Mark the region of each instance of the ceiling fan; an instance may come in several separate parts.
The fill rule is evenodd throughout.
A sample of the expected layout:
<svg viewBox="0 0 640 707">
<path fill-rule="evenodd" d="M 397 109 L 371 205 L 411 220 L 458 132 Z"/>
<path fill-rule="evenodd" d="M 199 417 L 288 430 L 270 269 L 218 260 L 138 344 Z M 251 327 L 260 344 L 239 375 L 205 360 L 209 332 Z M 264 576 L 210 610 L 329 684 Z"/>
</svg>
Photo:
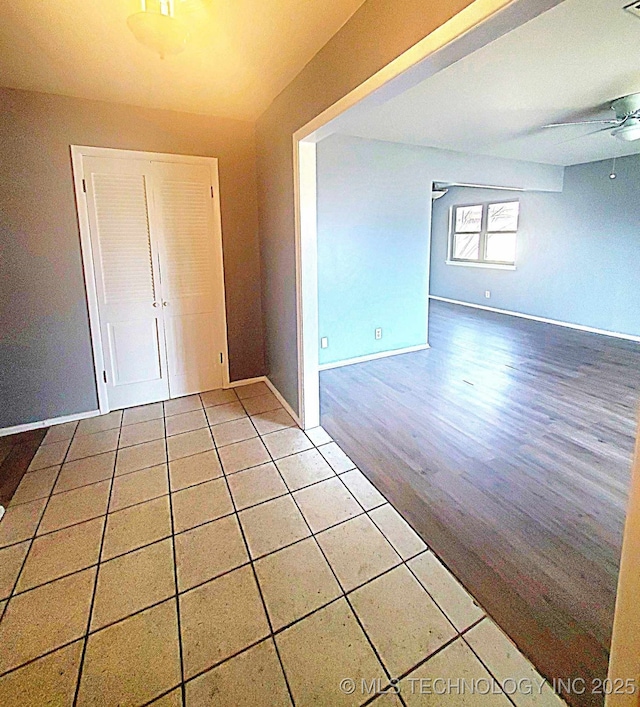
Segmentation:
<svg viewBox="0 0 640 707">
<path fill-rule="evenodd" d="M 577 121 L 573 122 L 553 123 L 542 126 L 544 129 L 575 125 L 607 125 L 586 135 L 610 131 L 611 135 L 623 141 L 630 142 L 640 139 L 640 93 L 634 93 L 613 100 L 609 107 L 615 112 L 615 119 Z"/>
</svg>

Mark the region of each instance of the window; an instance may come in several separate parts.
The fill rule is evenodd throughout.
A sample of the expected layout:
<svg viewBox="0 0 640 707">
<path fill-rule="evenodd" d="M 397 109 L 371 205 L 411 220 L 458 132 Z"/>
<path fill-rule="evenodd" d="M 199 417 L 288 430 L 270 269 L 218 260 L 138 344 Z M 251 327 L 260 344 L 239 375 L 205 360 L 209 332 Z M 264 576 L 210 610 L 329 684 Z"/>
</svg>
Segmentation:
<svg viewBox="0 0 640 707">
<path fill-rule="evenodd" d="M 452 210 L 449 252 L 449 262 L 463 264 L 480 264 L 502 266 L 515 266 L 516 238 L 519 216 L 519 201 L 504 202 L 453 206 Z"/>
</svg>

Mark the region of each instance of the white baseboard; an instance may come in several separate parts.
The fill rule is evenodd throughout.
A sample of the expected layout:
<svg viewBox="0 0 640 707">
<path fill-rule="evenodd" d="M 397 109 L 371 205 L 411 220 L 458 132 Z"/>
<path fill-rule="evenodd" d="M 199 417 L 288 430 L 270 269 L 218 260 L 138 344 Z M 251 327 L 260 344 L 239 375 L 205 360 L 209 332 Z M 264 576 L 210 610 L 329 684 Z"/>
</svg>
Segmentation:
<svg viewBox="0 0 640 707">
<path fill-rule="evenodd" d="M 239 380 L 230 382 L 225 388 L 226 389 L 234 388 L 243 386 L 259 382 L 263 382 L 267 380 L 265 376 L 259 376 L 252 378 Z"/>
<path fill-rule="evenodd" d="M 298 415 L 292 408 L 268 377 L 264 376 L 264 381 L 281 404 L 287 412 L 295 421 L 299 427 L 303 427 L 301 421 Z"/>
<path fill-rule="evenodd" d="M 85 419 L 97 416 L 102 413 L 98 410 L 86 412 L 54 418 L 0 429 L 0 437 L 6 436 L 32 430 Z"/>
<path fill-rule="evenodd" d="M 415 346 L 392 350 L 371 354 L 363 356 L 330 363 L 322 364 L 318 367 L 320 371 L 331 369 L 364 362 L 388 357 L 398 355 L 415 352 L 430 348 L 429 344 L 421 344 Z"/>
<path fill-rule="evenodd" d="M 430 299 L 482 310 L 503 314 L 563 327 L 612 337 L 636 342 L 640 342 L 640 336 L 631 335 L 568 322 L 541 317 L 493 307 L 466 302 L 444 297 L 429 295 Z"/>
<path fill-rule="evenodd" d="M 297 424 L 301 427 L 301 422 L 299 417 L 272 382 L 270 380 L 267 376 L 259 376 L 254 378 L 234 381 L 229 384 L 228 388 L 234 388 L 260 382 L 264 382 L 275 396 L 290 416 L 294 419 Z"/>
<path fill-rule="evenodd" d="M 54 418 L 0 429 L 0 437 L 6 436 L 18 433 L 52 426 L 68 422 L 77 421 L 98 416 L 102 414 L 100 410 L 86 412 Z M 233 388 L 260 382 L 265 382 L 279 401 L 296 422 L 300 426 L 300 421 L 298 416 L 276 388 L 266 376 L 258 376 L 258 377 L 230 382 L 226 389 Z"/>
</svg>

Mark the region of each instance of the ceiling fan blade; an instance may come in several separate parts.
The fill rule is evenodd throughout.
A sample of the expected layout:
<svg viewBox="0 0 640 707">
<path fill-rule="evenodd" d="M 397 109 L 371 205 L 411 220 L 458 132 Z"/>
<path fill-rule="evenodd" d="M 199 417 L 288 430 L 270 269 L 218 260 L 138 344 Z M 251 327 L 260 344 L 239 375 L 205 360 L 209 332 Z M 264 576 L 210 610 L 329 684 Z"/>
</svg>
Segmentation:
<svg viewBox="0 0 640 707">
<path fill-rule="evenodd" d="M 561 141 L 557 144 L 559 145 L 576 140 L 600 133 L 609 131 L 613 129 L 612 127 L 606 127 L 578 135 L 576 135 L 568 139 Z"/>
<path fill-rule="evenodd" d="M 621 121 L 616 119 L 612 119 L 608 120 L 601 120 L 581 121 L 558 123 L 554 123 L 543 125 L 542 128 L 548 128 L 569 126 L 578 125 L 587 125 L 600 124 L 617 125 L 621 124 Z"/>
</svg>

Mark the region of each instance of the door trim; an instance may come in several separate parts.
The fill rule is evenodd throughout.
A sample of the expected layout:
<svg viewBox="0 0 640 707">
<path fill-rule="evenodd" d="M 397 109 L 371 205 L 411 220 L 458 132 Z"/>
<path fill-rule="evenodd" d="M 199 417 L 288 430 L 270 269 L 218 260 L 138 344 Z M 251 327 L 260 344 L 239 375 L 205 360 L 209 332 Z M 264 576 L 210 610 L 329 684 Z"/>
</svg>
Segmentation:
<svg viewBox="0 0 640 707">
<path fill-rule="evenodd" d="M 320 420 L 318 361 L 317 258 L 317 226 L 312 222 L 317 205 L 316 143 L 340 130 L 338 124 L 332 122 L 348 110 L 367 98 L 373 106 L 413 86 L 517 27 L 565 0 L 473 0 L 470 4 L 317 115 L 292 133 L 292 150 L 295 218 L 294 222 L 296 290 L 297 368 L 297 406 L 304 430 L 318 425 Z M 399 83 L 393 82 L 403 75 Z"/>
<path fill-rule="evenodd" d="M 209 165 L 213 190 L 213 213 L 215 248 L 215 257 L 220 267 L 221 277 L 218 294 L 221 299 L 223 324 L 222 331 L 223 339 L 221 343 L 224 358 L 223 367 L 223 388 L 228 387 L 230 381 L 224 269 L 218 159 L 211 157 L 184 155 L 71 145 L 71 160 L 80 238 L 81 253 L 89 318 L 89 325 L 93 356 L 95 378 L 100 414 L 105 414 L 110 411 L 106 385 L 103 379 L 104 363 L 103 349 L 97 293 L 89 224 L 88 206 L 83 187 L 84 174 L 83 165 L 83 157 L 105 157 L 113 159 L 137 159 L 190 164 L 205 164 Z"/>
</svg>

